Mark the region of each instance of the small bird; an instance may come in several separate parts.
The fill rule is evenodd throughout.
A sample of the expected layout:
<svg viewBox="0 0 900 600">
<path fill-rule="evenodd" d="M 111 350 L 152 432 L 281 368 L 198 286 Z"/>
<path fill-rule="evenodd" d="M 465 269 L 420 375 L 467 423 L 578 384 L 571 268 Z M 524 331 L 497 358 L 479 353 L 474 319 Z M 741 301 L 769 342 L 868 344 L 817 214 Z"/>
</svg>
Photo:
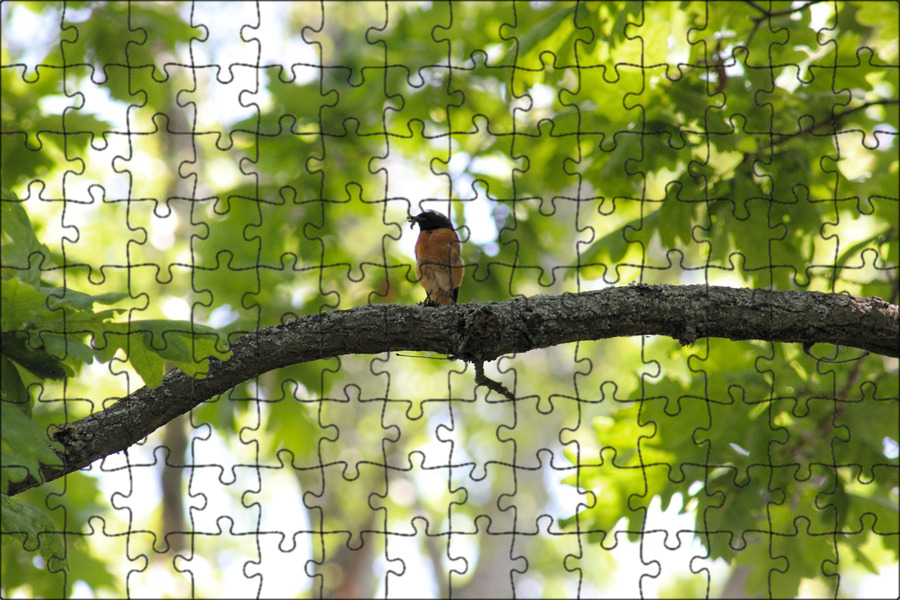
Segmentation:
<svg viewBox="0 0 900 600">
<path fill-rule="evenodd" d="M 464 263 L 460 256 L 460 242 L 451 222 L 446 216 L 435 211 L 429 210 L 408 218 L 411 230 L 418 223 L 420 231 L 415 247 L 417 277 L 427 294 L 424 304 L 430 306 L 438 305 L 449 306 L 457 303 L 458 292 L 463 276 Z"/>
</svg>

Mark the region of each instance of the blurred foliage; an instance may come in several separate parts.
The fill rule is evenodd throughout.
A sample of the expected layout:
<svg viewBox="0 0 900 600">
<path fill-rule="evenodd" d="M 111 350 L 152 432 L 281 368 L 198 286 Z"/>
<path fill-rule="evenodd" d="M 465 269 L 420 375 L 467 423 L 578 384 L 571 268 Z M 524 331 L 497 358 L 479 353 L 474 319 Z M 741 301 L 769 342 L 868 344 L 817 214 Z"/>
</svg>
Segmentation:
<svg viewBox="0 0 900 600">
<path fill-rule="evenodd" d="M 9 400 L 28 407 L 39 438 L 47 426 L 75 420 L 134 390 L 133 374 L 157 384 L 163 360 L 201 371 L 192 359 L 216 353 L 214 328 L 235 336 L 304 315 L 370 303 L 419 301 L 405 216 L 430 207 L 451 215 L 465 242 L 462 302 L 581 291 L 628 283 L 689 283 L 823 291 L 898 300 L 898 5 L 886 2 L 764 3 L 325 3 L 240 5 L 80 2 L 3 4 L 2 135 L 4 331 L 25 332 L 51 373 L 28 373 L 27 357 L 4 363 L 4 424 Z M 473 388 L 471 368 L 406 356 L 348 357 L 295 366 L 264 375 L 191 412 L 193 441 L 209 439 L 209 427 L 235 455 L 217 461 L 292 468 L 313 531 L 351 531 L 357 546 L 363 529 L 409 531 L 413 517 L 426 517 L 429 531 L 480 531 L 480 535 L 415 539 L 434 572 L 436 590 L 487 594 L 486 579 L 509 591 L 510 569 L 521 569 L 506 537 L 487 534 L 553 517 L 550 533 L 587 533 L 584 547 L 573 535 L 516 536 L 516 551 L 529 558 L 528 582 L 546 596 L 599 592 L 620 531 L 637 540 L 656 497 L 665 509 L 677 497 L 707 555 L 699 562 L 751 569 L 747 588 L 793 597 L 804 579 L 832 590 L 847 564 L 877 570 L 898 557 L 897 361 L 827 348 L 710 339 L 684 349 L 668 338 L 587 342 L 502 358 L 488 372 L 517 392 L 514 404 Z M 4 533 L 3 592 L 69 596 L 75 583 L 121 595 L 137 580 L 114 564 L 90 516 L 126 526 L 91 474 L 32 490 L 13 499 L 42 509 L 62 536 L 69 575 L 37 558 L 32 543 Z M 337 593 L 345 539 L 323 536 L 310 544 L 311 578 L 295 594 Z M 669 590 L 721 590 L 725 582 L 693 568 Z M 94 325 L 46 336 L 50 318 L 65 315 Z M 209 550 L 212 564 L 242 543 L 234 538 Z M 470 558 L 466 576 L 448 573 L 461 552 Z M 386 542 L 366 538 L 376 556 L 392 556 Z M 8 28 L 27 26 L 35 34 L 25 43 Z M 140 522 L 159 544 L 170 532 Z M 160 440 L 152 436 L 137 448 L 151 453 Z M 372 575 L 369 594 L 391 577 Z M 435 468 L 449 460 L 473 470 Z M 95 369 L 93 359 L 111 360 L 109 369 Z M 6 385 L 10 367 L 22 382 Z M 94 313 L 94 303 L 117 307 Z"/>
</svg>

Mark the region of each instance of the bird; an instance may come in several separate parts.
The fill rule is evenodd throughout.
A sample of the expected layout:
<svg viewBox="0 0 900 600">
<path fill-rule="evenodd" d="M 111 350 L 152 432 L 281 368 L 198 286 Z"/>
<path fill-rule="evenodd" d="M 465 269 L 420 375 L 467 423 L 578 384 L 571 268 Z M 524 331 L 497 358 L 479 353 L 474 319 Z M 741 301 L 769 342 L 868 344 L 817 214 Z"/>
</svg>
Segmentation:
<svg viewBox="0 0 900 600">
<path fill-rule="evenodd" d="M 464 262 L 460 255 L 460 242 L 451 222 L 445 215 L 432 210 L 427 210 L 415 216 L 409 216 L 410 230 L 418 223 L 420 230 L 415 247 L 417 278 L 427 293 L 427 297 L 423 304 L 427 306 L 451 306 L 457 303 L 459 288 L 463 279 Z"/>
</svg>

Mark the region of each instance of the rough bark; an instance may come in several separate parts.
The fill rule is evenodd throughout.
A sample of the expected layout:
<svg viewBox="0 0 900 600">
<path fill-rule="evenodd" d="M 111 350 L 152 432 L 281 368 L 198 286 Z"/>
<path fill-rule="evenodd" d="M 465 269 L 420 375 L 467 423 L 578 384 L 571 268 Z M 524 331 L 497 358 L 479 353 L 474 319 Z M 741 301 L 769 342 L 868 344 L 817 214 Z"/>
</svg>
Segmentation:
<svg viewBox="0 0 900 600">
<path fill-rule="evenodd" d="M 634 285 L 560 296 L 517 297 L 502 302 L 470 303 L 447 308 L 403 305 L 368 305 L 346 310 L 312 315 L 245 335 L 232 344 L 233 357 L 224 362 L 210 358 L 209 374 L 203 379 L 193 379 L 177 369 L 167 373 L 160 387 L 153 389 L 144 387 L 97 413 L 55 429 L 54 438 L 64 445 L 63 467 L 44 467 L 40 473 L 45 482 L 82 468 L 103 457 L 124 450 L 181 414 L 245 381 L 279 367 L 349 354 L 372 354 L 403 351 L 431 351 L 472 362 L 490 361 L 504 355 L 578 341 L 641 335 L 669 336 L 686 345 L 705 337 L 811 344 L 835 344 L 893 357 L 900 355 L 900 307 L 878 299 L 812 292 L 774 291 L 704 286 Z M 9 485 L 11 495 L 41 484 L 35 476 Z"/>
</svg>

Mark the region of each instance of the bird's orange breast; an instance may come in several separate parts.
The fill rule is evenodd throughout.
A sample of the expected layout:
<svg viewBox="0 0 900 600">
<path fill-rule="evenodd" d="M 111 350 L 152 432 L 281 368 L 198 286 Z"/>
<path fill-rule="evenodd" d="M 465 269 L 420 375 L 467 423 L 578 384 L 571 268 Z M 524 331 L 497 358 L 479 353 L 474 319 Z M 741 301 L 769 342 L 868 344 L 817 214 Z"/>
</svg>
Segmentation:
<svg viewBox="0 0 900 600">
<path fill-rule="evenodd" d="M 463 268 L 464 264 L 460 256 L 460 242 L 455 231 L 448 228 L 421 231 L 418 237 L 415 248 L 417 276 L 431 299 L 441 304 L 450 304 L 454 303 L 456 295 L 454 291 L 460 286 L 463 276 Z"/>
<path fill-rule="evenodd" d="M 443 228 L 444 229 L 429 230 L 420 232 L 415 248 L 416 261 L 421 264 L 432 264 L 436 266 L 450 266 L 455 264 L 460 256 L 460 243 L 456 232 L 451 229 Z"/>
</svg>

